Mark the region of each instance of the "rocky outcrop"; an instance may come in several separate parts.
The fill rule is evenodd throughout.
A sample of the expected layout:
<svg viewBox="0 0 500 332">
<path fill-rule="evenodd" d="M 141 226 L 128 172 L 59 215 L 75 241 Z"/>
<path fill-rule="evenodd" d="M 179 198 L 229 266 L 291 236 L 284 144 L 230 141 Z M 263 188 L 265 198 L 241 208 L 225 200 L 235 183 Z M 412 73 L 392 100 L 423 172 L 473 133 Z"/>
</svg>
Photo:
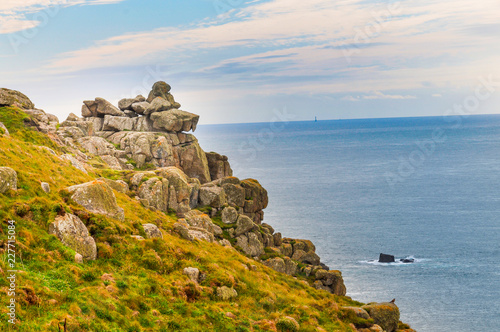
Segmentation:
<svg viewBox="0 0 500 332">
<path fill-rule="evenodd" d="M 49 233 L 57 236 L 62 243 L 82 255 L 85 260 L 95 260 L 97 252 L 96 244 L 94 240 L 90 235 L 86 227 L 83 223 L 77 216 L 70 214 L 56 217 L 54 222 L 49 225 Z"/>
<path fill-rule="evenodd" d="M 2 194 L 6 192 L 11 189 L 13 190 L 17 190 L 17 172 L 11 168 L 7 167 L 0 167 L 0 194 Z"/>
<path fill-rule="evenodd" d="M 0 106 L 15 106 L 22 109 L 34 109 L 34 105 L 28 97 L 22 93 L 18 91 L 4 88 L 0 88 Z"/>
<path fill-rule="evenodd" d="M 155 225 L 153 224 L 142 224 L 143 228 L 146 235 L 146 238 L 150 239 L 157 238 L 163 238 L 163 236 L 160 229 Z"/>
<path fill-rule="evenodd" d="M 393 303 L 371 303 L 362 307 L 370 316 L 373 320 L 375 324 L 379 325 L 384 331 L 389 332 L 393 332 L 397 330 L 400 316 L 399 308 Z"/>
<path fill-rule="evenodd" d="M 24 120 L 26 125 L 33 127 L 34 129 L 43 133 L 49 134 L 53 134 L 56 132 L 59 122 L 58 118 L 54 115 L 47 113 L 42 110 L 34 109 L 27 109 L 23 111 L 30 116 Z"/>
<path fill-rule="evenodd" d="M 124 210 L 117 205 L 116 198 L 111 188 L 104 181 L 96 180 L 94 181 L 69 187 L 66 189 L 72 194 L 71 198 L 77 203 L 81 205 L 91 212 L 93 213 L 106 215 L 122 221 L 124 220 Z"/>
<path fill-rule="evenodd" d="M 206 153 L 206 157 L 210 174 L 211 180 L 215 180 L 226 177 L 231 177 L 233 174 L 233 172 L 228 161 L 228 157 L 219 154 L 215 152 Z"/>
</svg>

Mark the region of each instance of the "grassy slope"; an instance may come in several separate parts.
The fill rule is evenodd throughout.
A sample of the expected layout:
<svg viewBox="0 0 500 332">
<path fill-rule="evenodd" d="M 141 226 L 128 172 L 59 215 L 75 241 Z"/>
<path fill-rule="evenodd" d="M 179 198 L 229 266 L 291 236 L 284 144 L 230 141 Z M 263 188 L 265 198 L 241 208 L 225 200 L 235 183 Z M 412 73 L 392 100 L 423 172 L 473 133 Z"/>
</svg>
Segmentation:
<svg viewBox="0 0 500 332">
<path fill-rule="evenodd" d="M 18 190 L 0 196 L 0 247 L 6 249 L 7 220 L 14 219 L 17 223 L 17 247 L 18 269 L 23 270 L 18 275 L 18 322 L 15 331 L 57 331 L 57 324 L 67 318 L 69 331 L 267 331 L 270 325 L 266 320 L 275 320 L 283 316 L 292 316 L 301 324 L 301 331 L 316 331 L 316 327 L 321 326 L 327 331 L 351 331 L 348 317 L 343 318 L 338 309 L 340 305 L 361 305 L 345 297 L 338 297 L 305 285 L 302 281 L 278 273 L 248 258 L 234 250 L 203 242 L 190 243 L 172 234 L 171 229 L 175 217 L 145 209 L 135 200 L 124 194 L 116 193 L 119 205 L 125 209 L 126 220 L 122 222 L 87 212 L 69 199 L 63 189 L 68 186 L 89 181 L 102 176 L 117 178 L 120 172 L 100 170 L 85 174 L 35 145 L 48 145 L 59 153 L 63 152 L 46 137 L 22 126 L 23 113 L 11 108 L 0 108 L 0 119 L 10 131 L 11 137 L 0 136 L 0 166 L 13 167 L 18 173 Z M 81 265 L 74 262 L 74 252 L 62 245 L 56 237 L 48 234 L 48 226 L 57 214 L 65 211 L 75 213 L 84 221 L 98 245 L 98 260 Z M 163 229 L 164 239 L 140 241 L 131 238 L 130 234 L 143 234 L 142 223 L 155 223 Z M 216 287 L 222 285 L 234 287 L 240 295 L 232 302 L 218 301 L 214 295 Z M 183 267 L 198 267 L 208 277 L 198 286 L 191 283 L 182 273 Z M 4 274 L 7 269 L 5 253 L 0 262 L 3 276 L 0 280 L 0 302 L 6 303 L 7 282 Z M 0 306 L 0 331 L 7 330 L 6 305 Z M 40 187 L 41 180 L 51 185 L 51 194 L 46 194 Z M 103 281 L 101 275 L 112 274 L 114 280 Z M 235 318 L 226 317 L 227 312 L 233 313 Z"/>
</svg>

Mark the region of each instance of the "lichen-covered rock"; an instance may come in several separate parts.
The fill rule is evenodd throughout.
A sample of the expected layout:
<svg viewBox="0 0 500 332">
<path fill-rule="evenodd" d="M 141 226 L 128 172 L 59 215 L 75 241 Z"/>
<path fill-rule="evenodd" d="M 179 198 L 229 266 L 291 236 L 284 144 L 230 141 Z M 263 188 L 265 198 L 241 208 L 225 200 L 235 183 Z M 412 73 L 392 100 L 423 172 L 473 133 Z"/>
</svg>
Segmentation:
<svg viewBox="0 0 500 332">
<path fill-rule="evenodd" d="M 284 258 L 285 266 L 285 273 L 292 276 L 296 274 L 298 269 L 298 263 L 287 257 Z"/>
<path fill-rule="evenodd" d="M 92 137 L 82 137 L 76 141 L 86 150 L 90 153 L 96 155 L 100 156 L 107 155 L 114 155 L 116 150 L 113 144 L 109 143 L 108 141 L 103 138 L 94 136 Z"/>
<path fill-rule="evenodd" d="M 167 111 L 161 111 L 167 106 L 165 104 L 162 109 L 157 111 L 151 114 L 151 119 L 153 122 L 153 128 L 160 130 L 165 130 L 168 132 L 187 132 L 191 130 L 194 132 L 196 129 L 199 119 L 199 115 L 198 115 L 180 110 L 174 109 Z M 156 98 L 150 106 L 145 112 L 145 114 L 150 114 L 147 112 L 153 112 L 149 110 L 153 108 L 153 103 L 158 99 L 162 100 L 162 103 L 166 103 L 161 98 Z"/>
<path fill-rule="evenodd" d="M 28 97 L 22 93 L 18 91 L 4 88 L 0 88 L 0 106 L 16 106 L 23 109 L 33 109 L 34 105 Z"/>
<path fill-rule="evenodd" d="M 301 329 L 299 323 L 292 317 L 287 316 L 280 318 L 276 323 L 276 328 L 280 331 L 297 332 Z"/>
<path fill-rule="evenodd" d="M 210 152 L 206 154 L 210 174 L 212 181 L 218 179 L 232 176 L 233 172 L 228 161 L 227 156 L 221 155 L 215 152 Z"/>
<path fill-rule="evenodd" d="M 113 180 L 105 178 L 100 178 L 99 180 L 106 182 L 112 189 L 117 191 L 118 192 L 123 193 L 127 193 L 129 190 L 129 188 L 126 182 L 122 180 Z"/>
<path fill-rule="evenodd" d="M 174 164 L 179 167 L 184 171 L 188 177 L 193 178 L 197 178 L 201 184 L 204 184 L 211 181 L 207 162 L 205 153 L 201 148 L 196 140 L 187 145 L 179 145 L 174 148 L 177 164 Z"/>
<path fill-rule="evenodd" d="M 232 207 L 227 207 L 223 209 L 221 217 L 223 223 L 228 224 L 232 224 L 236 222 L 238 218 L 238 213 L 236 209 Z"/>
<path fill-rule="evenodd" d="M 154 113 L 167 111 L 171 109 L 172 105 L 167 100 L 160 97 L 158 97 L 151 101 L 151 102 L 143 113 L 145 115 L 149 115 Z M 157 127 L 155 126 L 156 129 L 163 129 L 158 127 Z M 156 119 L 152 117 L 152 121 Z"/>
<path fill-rule="evenodd" d="M 150 104 L 148 102 L 142 101 L 144 102 L 137 102 L 132 104 L 131 106 L 132 110 L 138 114 L 143 115 L 148 108 Z"/>
<path fill-rule="evenodd" d="M 23 111 L 30 116 L 29 118 L 24 120 L 26 125 L 33 127 L 34 129 L 46 134 L 53 133 L 57 132 L 57 126 L 59 122 L 56 116 L 45 112 L 43 110 L 35 109 L 28 109 Z"/>
<path fill-rule="evenodd" d="M 124 113 L 105 99 L 97 97 L 96 99 L 95 97 L 95 102 L 97 106 L 96 109 L 96 115 L 99 117 L 103 117 L 106 115 L 118 116 L 119 117 L 124 116 Z"/>
<path fill-rule="evenodd" d="M 160 229 L 155 225 L 153 224 L 144 224 L 142 225 L 146 235 L 146 238 L 150 239 L 155 238 L 163 238 L 163 236 Z"/>
<path fill-rule="evenodd" d="M 137 193 L 140 198 L 145 199 L 149 202 L 149 206 L 164 212 L 168 212 L 169 194 L 169 184 L 168 180 L 162 178 L 154 177 L 147 180 L 142 184 L 140 186 Z"/>
<path fill-rule="evenodd" d="M 180 108 L 181 105 L 175 101 L 173 96 L 169 92 L 171 89 L 170 85 L 162 81 L 158 81 L 160 82 L 157 82 L 153 85 L 152 90 L 148 96 L 148 97 L 147 101 L 150 102 L 155 99 L 155 98 L 160 97 L 170 102 L 174 108 Z"/>
<path fill-rule="evenodd" d="M 397 330 L 400 316 L 399 308 L 393 303 L 371 303 L 362 307 L 362 308 L 367 311 L 370 316 L 374 321 L 378 325 L 388 332 L 393 332 Z"/>
<path fill-rule="evenodd" d="M 143 102 L 147 99 L 141 95 L 139 95 L 134 98 L 124 98 L 119 101 L 118 104 L 119 109 L 123 111 L 128 110 L 132 110 L 132 108 L 131 106 L 135 103 Z"/>
<path fill-rule="evenodd" d="M 11 189 L 16 190 L 17 190 L 17 172 L 11 168 L 7 167 L 0 167 L 0 194 L 2 194 L 6 192 Z"/>
<path fill-rule="evenodd" d="M 62 243 L 82 255 L 85 260 L 95 260 L 97 252 L 96 244 L 94 240 L 90 235 L 86 227 L 83 223 L 77 216 L 71 214 L 67 214 L 63 216 L 57 216 L 54 222 L 49 225 L 49 233 L 57 236 Z"/>
<path fill-rule="evenodd" d="M 225 301 L 228 300 L 235 298 L 239 295 L 238 294 L 236 290 L 232 288 L 230 288 L 226 286 L 222 286 L 217 288 L 216 293 L 217 297 Z"/>
<path fill-rule="evenodd" d="M 0 123 L 0 135 L 10 136 L 10 134 L 6 126 L 1 122 Z"/>
<path fill-rule="evenodd" d="M 157 174 L 168 180 L 169 186 L 173 189 L 169 191 L 171 196 L 169 199 L 169 208 L 171 208 L 178 212 L 182 213 L 186 212 L 190 210 L 190 205 L 191 195 L 193 188 L 187 176 L 183 171 L 176 167 L 168 167 L 164 168 L 161 168 L 155 171 Z"/>
<path fill-rule="evenodd" d="M 235 236 L 239 236 L 243 234 L 245 234 L 254 229 L 257 229 L 258 227 L 250 218 L 244 215 L 239 215 L 239 216 L 236 223 Z"/>
<path fill-rule="evenodd" d="M 263 188 L 257 180 L 251 179 L 246 179 L 241 181 L 241 185 L 245 190 L 245 194 L 247 201 L 249 200 L 253 202 L 250 204 L 245 204 L 245 212 L 256 212 L 262 210 L 266 208 L 268 204 L 268 195 L 267 191 Z"/>
<path fill-rule="evenodd" d="M 324 286 L 328 286 L 333 294 L 345 296 L 346 292 L 346 288 L 340 271 L 334 270 L 327 271 L 322 269 L 315 272 L 315 279 L 321 281 Z"/>
<path fill-rule="evenodd" d="M 354 313 L 357 317 L 365 319 L 369 319 L 370 317 L 367 311 L 362 308 L 358 307 L 342 307 L 342 311 L 350 311 Z"/>
<path fill-rule="evenodd" d="M 106 215 L 122 221 L 124 220 L 124 210 L 117 205 L 116 198 L 110 186 L 103 181 L 96 180 L 94 181 L 85 183 L 67 188 L 68 191 L 72 194 L 71 198 L 77 203 L 81 205 L 91 212 Z"/>
<path fill-rule="evenodd" d="M 173 228 L 173 229 L 176 233 L 180 235 L 180 237 L 189 241 L 193 241 L 194 240 L 194 236 L 189 232 L 189 225 L 184 221 L 186 220 L 182 219 L 178 222 L 174 223 Z M 183 221 L 185 222 L 181 222 L 181 220 Z"/>
<path fill-rule="evenodd" d="M 279 257 L 274 257 L 276 258 L 271 258 L 264 261 L 262 263 L 268 267 L 272 268 L 273 269 L 278 272 L 282 273 L 286 273 L 286 268 L 285 263 L 283 259 Z"/>
<path fill-rule="evenodd" d="M 117 131 L 115 132 L 124 131 L 132 131 L 134 128 L 137 121 L 137 119 L 129 117 L 124 117 L 105 115 L 104 117 L 104 121 L 102 130 L 105 131 Z"/>
<path fill-rule="evenodd" d="M 264 248 L 263 244 L 259 241 L 258 236 L 254 233 L 249 233 L 246 235 L 241 235 L 236 238 L 237 240 L 237 246 L 238 246 L 242 249 L 244 253 L 253 257 L 257 257 L 263 254 L 264 254 Z"/>
<path fill-rule="evenodd" d="M 45 182 L 41 182 L 41 186 L 42 190 L 46 193 L 50 193 L 50 186 L 49 184 Z"/>
<path fill-rule="evenodd" d="M 186 267 L 185 269 L 184 267 L 183 274 L 185 275 L 192 281 L 196 283 L 198 283 L 200 275 L 200 273 L 199 269 L 192 267 Z"/>
<path fill-rule="evenodd" d="M 74 157 L 68 154 L 63 154 L 65 155 L 61 155 L 61 159 L 66 160 L 68 160 L 71 164 L 72 166 L 81 171 L 87 174 L 87 170 L 85 168 L 84 164 Z"/>
<path fill-rule="evenodd" d="M 198 228 L 203 229 L 214 235 L 222 235 L 222 229 L 218 226 L 213 223 L 211 219 L 208 215 L 197 210 L 191 210 L 185 214 L 185 219 L 189 226 Z"/>
<path fill-rule="evenodd" d="M 210 206 L 215 208 L 219 208 L 226 204 L 227 200 L 225 192 L 223 188 L 217 186 L 211 185 L 204 186 L 202 185 L 200 189 L 199 199 L 201 206 Z"/>
</svg>

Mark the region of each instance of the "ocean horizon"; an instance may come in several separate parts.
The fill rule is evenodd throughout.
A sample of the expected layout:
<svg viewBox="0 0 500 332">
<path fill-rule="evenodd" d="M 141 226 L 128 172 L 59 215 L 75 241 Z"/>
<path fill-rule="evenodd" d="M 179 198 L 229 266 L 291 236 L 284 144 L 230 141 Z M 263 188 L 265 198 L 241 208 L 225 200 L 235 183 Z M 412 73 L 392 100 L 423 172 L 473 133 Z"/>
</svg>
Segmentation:
<svg viewBox="0 0 500 332">
<path fill-rule="evenodd" d="M 323 262 L 333 269 L 341 270 L 347 287 L 347 295 L 362 302 L 389 301 L 394 298 L 401 311 L 401 320 L 408 323 L 419 332 L 449 331 L 461 332 L 476 331 L 492 331 L 497 329 L 500 268 L 498 264 L 500 229 L 497 219 L 500 211 L 500 115 L 490 114 L 465 117 L 426 117 L 335 120 L 208 125 L 200 125 L 196 134 L 204 150 L 217 151 L 228 156 L 236 177 L 255 178 L 269 191 L 269 205 L 265 212 L 264 221 L 282 232 L 283 236 L 313 240 Z M 392 254 L 397 258 L 414 257 L 415 263 L 380 264 L 376 262 L 380 253 Z"/>
</svg>

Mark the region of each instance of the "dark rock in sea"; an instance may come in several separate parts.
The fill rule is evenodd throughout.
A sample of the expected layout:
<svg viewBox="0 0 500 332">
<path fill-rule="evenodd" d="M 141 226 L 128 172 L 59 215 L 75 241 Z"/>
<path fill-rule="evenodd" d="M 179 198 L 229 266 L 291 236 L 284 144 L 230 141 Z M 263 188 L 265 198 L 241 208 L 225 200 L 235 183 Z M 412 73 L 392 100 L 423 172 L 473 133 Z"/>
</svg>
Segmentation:
<svg viewBox="0 0 500 332">
<path fill-rule="evenodd" d="M 400 259 L 401 262 L 406 263 L 414 263 L 415 261 L 415 259 L 414 258 L 406 257 L 408 258 Z"/>
<path fill-rule="evenodd" d="M 382 263 L 391 263 L 395 262 L 395 257 L 393 255 L 389 255 L 381 253 L 379 257 L 379 262 Z"/>
</svg>

